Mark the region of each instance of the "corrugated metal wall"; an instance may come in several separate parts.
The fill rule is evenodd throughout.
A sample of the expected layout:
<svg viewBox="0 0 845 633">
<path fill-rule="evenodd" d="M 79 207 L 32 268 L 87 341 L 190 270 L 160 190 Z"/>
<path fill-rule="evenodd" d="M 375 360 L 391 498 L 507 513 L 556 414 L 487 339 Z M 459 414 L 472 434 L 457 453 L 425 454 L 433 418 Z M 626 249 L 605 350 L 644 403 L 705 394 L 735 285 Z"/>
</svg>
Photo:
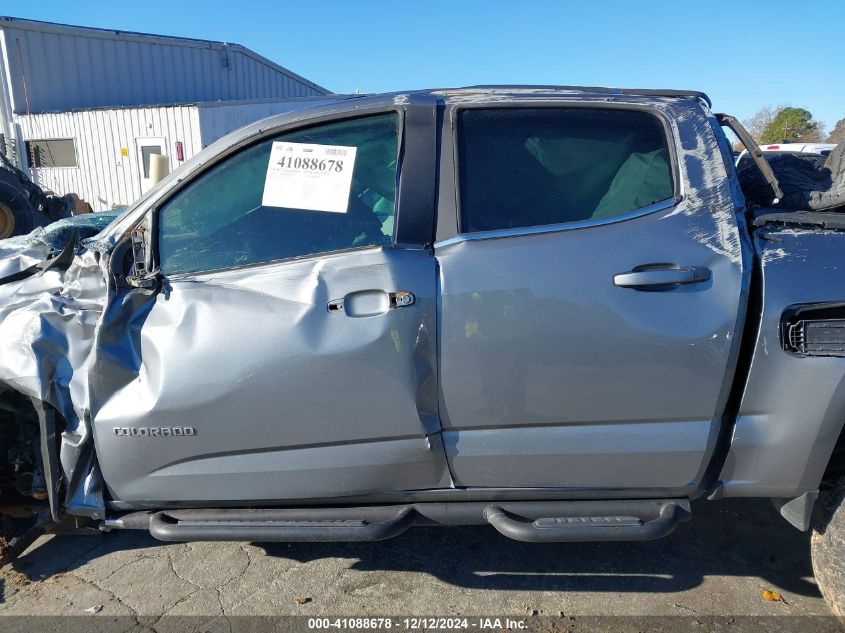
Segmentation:
<svg viewBox="0 0 845 633">
<path fill-rule="evenodd" d="M 4 18 L 0 18 L 0 30 L 4 35 L 14 111 L 19 114 L 92 107 L 192 103 L 199 101 L 273 99 L 327 94 L 325 89 L 238 45 L 91 29 Z"/>
<path fill-rule="evenodd" d="M 130 204 L 141 195 L 141 167 L 137 147 L 138 138 L 164 137 L 171 170 L 180 164 L 176 157 L 176 141 L 182 141 L 185 161 L 202 149 L 199 119 L 196 106 L 172 106 L 167 107 L 90 110 L 84 111 L 15 116 L 25 139 L 74 138 L 76 145 L 77 167 L 30 169 L 31 175 L 37 184 L 60 194 L 75 193 L 91 204 L 95 211 Z M 127 156 L 122 156 L 122 148 L 127 148 Z"/>
</svg>

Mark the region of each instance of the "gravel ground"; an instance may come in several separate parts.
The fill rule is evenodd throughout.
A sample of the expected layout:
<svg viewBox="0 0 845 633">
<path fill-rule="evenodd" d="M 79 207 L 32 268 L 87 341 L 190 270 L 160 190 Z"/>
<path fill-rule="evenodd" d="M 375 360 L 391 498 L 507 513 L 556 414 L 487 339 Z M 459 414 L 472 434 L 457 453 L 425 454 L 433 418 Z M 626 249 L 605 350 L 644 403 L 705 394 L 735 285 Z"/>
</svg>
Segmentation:
<svg viewBox="0 0 845 633">
<path fill-rule="evenodd" d="M 784 522 L 767 501 L 697 502 L 691 520 L 666 539 L 645 543 L 626 543 L 534 545 L 510 541 L 489 528 L 417 528 L 392 541 L 368 544 L 272 544 L 220 543 L 160 544 L 144 532 L 117 532 L 102 536 L 44 536 L 0 576 L 0 615 L 81 615 L 93 613 L 146 620 L 148 627 L 161 630 L 161 616 L 314 615 L 494 615 L 521 618 L 579 618 L 610 615 L 679 616 L 678 623 L 709 616 L 830 616 L 811 574 L 809 538 Z M 810 631 L 823 618 L 799 618 L 801 631 Z M 781 595 L 782 601 L 765 600 L 764 589 Z"/>
</svg>

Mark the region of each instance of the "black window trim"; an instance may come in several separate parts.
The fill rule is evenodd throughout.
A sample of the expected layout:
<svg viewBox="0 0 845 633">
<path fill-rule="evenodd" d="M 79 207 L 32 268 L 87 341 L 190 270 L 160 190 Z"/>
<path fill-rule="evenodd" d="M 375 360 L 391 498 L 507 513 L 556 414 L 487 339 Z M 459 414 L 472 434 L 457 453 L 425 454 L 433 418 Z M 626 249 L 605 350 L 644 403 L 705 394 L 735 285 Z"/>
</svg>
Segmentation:
<svg viewBox="0 0 845 633">
<path fill-rule="evenodd" d="M 662 112 L 651 106 L 637 104 L 583 101 L 538 101 L 521 100 L 508 102 L 490 103 L 460 104 L 451 107 L 447 115 L 451 125 L 452 160 L 454 191 L 455 231 L 453 235 L 437 241 L 434 245 L 435 249 L 464 241 L 533 235 L 588 228 L 621 222 L 651 214 L 677 206 L 684 198 L 678 160 L 678 152 L 669 118 Z M 599 109 L 643 112 L 656 118 L 661 124 L 669 154 L 673 196 L 644 207 L 606 218 L 585 220 L 581 221 L 482 231 L 463 231 L 461 225 L 461 204 L 459 150 L 459 114 L 467 110 L 544 109 L 565 109 Z"/>
<path fill-rule="evenodd" d="M 159 244 L 159 215 L 162 208 L 199 178 L 215 167 L 231 157 L 254 146 L 280 135 L 332 123 L 373 117 L 382 114 L 394 113 L 398 115 L 399 125 L 397 133 L 396 201 L 394 224 L 393 245 L 397 246 L 398 210 L 400 184 L 406 140 L 405 135 L 405 121 L 407 114 L 405 108 L 394 106 L 330 114 L 296 121 L 286 125 L 266 129 L 236 145 L 228 148 L 185 178 L 164 197 L 157 201 L 144 215 L 138 224 L 144 224 L 144 218 L 150 218 L 150 225 L 152 270 L 160 271 Z M 385 245 L 364 245 L 309 254 L 198 271 L 189 271 L 165 275 L 167 279 L 179 280 L 230 271 L 236 271 L 349 253 L 385 249 Z"/>
</svg>

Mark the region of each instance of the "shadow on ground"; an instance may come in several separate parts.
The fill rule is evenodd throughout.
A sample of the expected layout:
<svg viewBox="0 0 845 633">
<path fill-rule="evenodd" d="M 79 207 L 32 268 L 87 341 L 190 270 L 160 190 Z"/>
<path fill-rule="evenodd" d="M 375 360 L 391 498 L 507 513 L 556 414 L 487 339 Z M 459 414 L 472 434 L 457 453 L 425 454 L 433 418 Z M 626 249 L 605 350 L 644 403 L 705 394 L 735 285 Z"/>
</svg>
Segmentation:
<svg viewBox="0 0 845 633">
<path fill-rule="evenodd" d="M 505 539 L 489 527 L 443 528 L 416 528 L 391 541 L 376 543 L 333 544 L 277 543 L 260 545 L 269 556 L 303 562 L 336 557 L 354 560 L 351 570 L 408 571 L 426 573 L 457 587 L 530 591 L 678 592 L 697 587 L 706 576 L 760 577 L 765 583 L 798 595 L 816 597 L 820 596 L 812 579 L 808 534 L 799 532 L 783 521 L 768 501 L 732 500 L 694 503 L 692 522 L 681 525 L 670 537 L 657 541 L 640 543 L 528 544 Z M 66 536 L 54 538 L 15 562 L 12 569 L 35 581 L 83 566 L 87 562 L 115 551 L 154 547 L 159 543 L 143 532 L 123 532 L 100 536 Z"/>
</svg>

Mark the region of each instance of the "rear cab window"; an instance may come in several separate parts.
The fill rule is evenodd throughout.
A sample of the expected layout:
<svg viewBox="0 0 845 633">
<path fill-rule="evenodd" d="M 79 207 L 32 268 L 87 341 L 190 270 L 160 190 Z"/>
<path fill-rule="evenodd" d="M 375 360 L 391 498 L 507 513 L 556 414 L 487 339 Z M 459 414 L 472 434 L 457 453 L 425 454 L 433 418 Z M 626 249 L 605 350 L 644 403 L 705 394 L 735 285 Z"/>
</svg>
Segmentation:
<svg viewBox="0 0 845 633">
<path fill-rule="evenodd" d="M 674 197 L 673 173 L 665 128 L 656 116 L 643 111 L 603 108 L 521 108 L 465 109 L 459 112 L 457 141 L 460 232 L 468 233 L 602 220 L 626 214 Z"/>
</svg>

